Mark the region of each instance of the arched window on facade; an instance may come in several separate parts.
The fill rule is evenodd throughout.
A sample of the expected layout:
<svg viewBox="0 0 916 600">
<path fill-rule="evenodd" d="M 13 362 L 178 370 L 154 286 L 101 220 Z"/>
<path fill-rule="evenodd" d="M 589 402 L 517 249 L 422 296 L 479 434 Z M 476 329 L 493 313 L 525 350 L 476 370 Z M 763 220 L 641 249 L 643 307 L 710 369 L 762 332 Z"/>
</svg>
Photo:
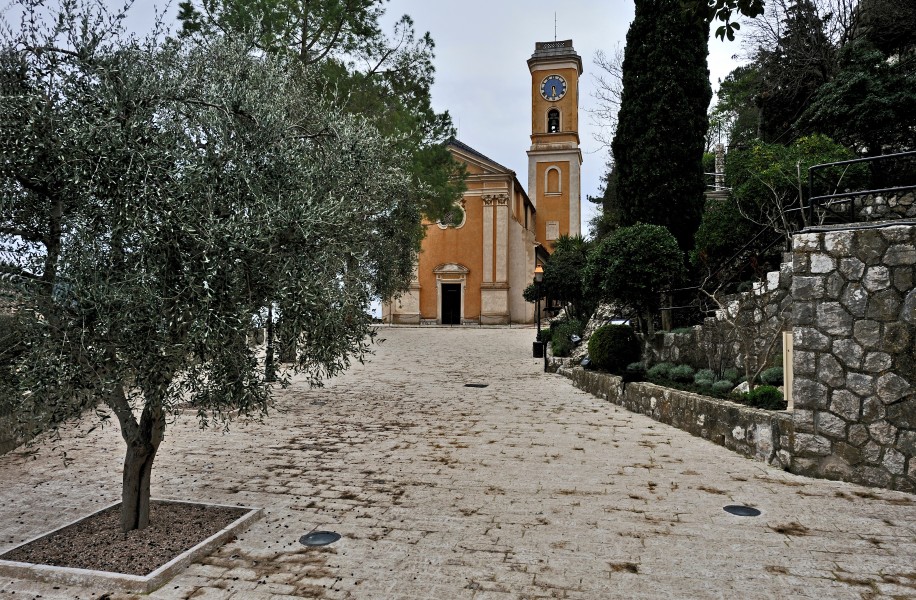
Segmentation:
<svg viewBox="0 0 916 600">
<path fill-rule="evenodd" d="M 546 194 L 558 194 L 561 192 L 560 175 L 560 170 L 556 167 L 550 167 L 546 173 Z"/>
<path fill-rule="evenodd" d="M 560 131 L 560 112 L 556 109 L 550 109 L 547 114 L 547 129 L 548 133 L 556 133 Z"/>
</svg>

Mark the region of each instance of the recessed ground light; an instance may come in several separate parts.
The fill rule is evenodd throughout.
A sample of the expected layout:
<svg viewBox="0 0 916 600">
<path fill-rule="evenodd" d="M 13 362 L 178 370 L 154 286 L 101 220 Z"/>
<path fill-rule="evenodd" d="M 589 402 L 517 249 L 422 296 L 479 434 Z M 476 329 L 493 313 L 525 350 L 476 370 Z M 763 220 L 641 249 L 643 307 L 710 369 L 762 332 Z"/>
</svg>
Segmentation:
<svg viewBox="0 0 916 600">
<path fill-rule="evenodd" d="M 488 384 L 474 383 L 467 383 L 469 384 L 464 384 L 464 387 L 477 388 L 484 388 L 488 387 Z"/>
<path fill-rule="evenodd" d="M 733 515 L 747 517 L 759 516 L 762 512 L 757 509 L 748 506 L 740 505 L 729 505 L 724 507 L 725 511 Z"/>
<path fill-rule="evenodd" d="M 327 531 L 317 531 L 304 535 L 299 539 L 300 543 L 306 546 L 324 546 L 335 542 L 341 539 L 341 535 L 335 532 Z"/>
</svg>

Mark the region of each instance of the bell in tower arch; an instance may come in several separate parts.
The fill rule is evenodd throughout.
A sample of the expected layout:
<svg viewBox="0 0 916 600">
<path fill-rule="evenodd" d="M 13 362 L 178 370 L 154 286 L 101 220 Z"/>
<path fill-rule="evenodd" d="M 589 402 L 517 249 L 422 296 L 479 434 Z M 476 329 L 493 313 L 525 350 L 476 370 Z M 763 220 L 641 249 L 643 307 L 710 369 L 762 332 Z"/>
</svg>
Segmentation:
<svg viewBox="0 0 916 600">
<path fill-rule="evenodd" d="M 558 109 L 551 109 L 548 113 L 547 117 L 548 125 L 547 129 L 548 133 L 556 133 L 560 131 L 560 117 Z"/>
</svg>

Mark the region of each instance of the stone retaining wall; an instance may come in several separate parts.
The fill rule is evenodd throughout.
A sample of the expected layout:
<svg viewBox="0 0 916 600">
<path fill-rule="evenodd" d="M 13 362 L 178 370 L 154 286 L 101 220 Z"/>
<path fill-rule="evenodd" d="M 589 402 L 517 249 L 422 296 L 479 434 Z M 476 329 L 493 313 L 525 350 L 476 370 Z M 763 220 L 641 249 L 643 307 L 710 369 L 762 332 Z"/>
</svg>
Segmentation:
<svg viewBox="0 0 916 600">
<path fill-rule="evenodd" d="M 916 226 L 904 225 L 853 229 L 833 229 L 796 235 L 793 242 L 795 275 L 792 287 L 795 359 L 794 364 L 795 432 L 792 471 L 916 493 L 916 346 Z"/>
<path fill-rule="evenodd" d="M 790 413 L 761 410 L 726 401 L 643 382 L 625 384 L 620 377 L 573 367 L 561 366 L 557 372 L 571 379 L 576 387 L 634 412 L 646 415 L 660 422 L 671 425 L 748 457 L 784 468 L 789 466 L 791 459 L 790 449 L 792 445 L 792 417 Z"/>
</svg>

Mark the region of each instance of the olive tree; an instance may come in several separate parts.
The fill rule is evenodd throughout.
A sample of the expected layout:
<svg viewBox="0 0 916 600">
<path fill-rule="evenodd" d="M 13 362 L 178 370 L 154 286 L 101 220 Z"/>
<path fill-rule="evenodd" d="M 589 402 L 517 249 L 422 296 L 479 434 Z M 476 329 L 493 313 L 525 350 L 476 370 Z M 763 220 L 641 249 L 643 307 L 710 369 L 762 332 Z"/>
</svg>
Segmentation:
<svg viewBox="0 0 916 600">
<path fill-rule="evenodd" d="M 20 313 L 35 315 L 24 352 L 18 354 L 19 394 L 12 400 L 22 428 L 46 429 L 94 408 L 103 420 L 114 414 L 127 447 L 123 473 L 122 528 L 126 531 L 148 525 L 151 469 L 169 417 L 183 405 L 196 408 L 202 425 L 267 414 L 272 392 L 246 338 L 254 316 L 275 306 L 304 333 L 294 365 L 314 385 L 364 356 L 371 337 L 370 299 L 406 288 L 419 245 L 421 200 L 410 190 L 409 159 L 390 148 L 378 131 L 359 116 L 344 115 L 314 97 L 307 75 L 286 59 L 266 56 L 217 37 L 205 43 L 128 39 L 118 29 L 120 18 L 86 9 L 79 0 L 62 0 L 50 15 L 38 0 L 25 0 L 22 28 L 3 39 L 0 108 L 0 241 L 9 251 L 2 267 L 4 281 L 14 285 Z"/>
</svg>

